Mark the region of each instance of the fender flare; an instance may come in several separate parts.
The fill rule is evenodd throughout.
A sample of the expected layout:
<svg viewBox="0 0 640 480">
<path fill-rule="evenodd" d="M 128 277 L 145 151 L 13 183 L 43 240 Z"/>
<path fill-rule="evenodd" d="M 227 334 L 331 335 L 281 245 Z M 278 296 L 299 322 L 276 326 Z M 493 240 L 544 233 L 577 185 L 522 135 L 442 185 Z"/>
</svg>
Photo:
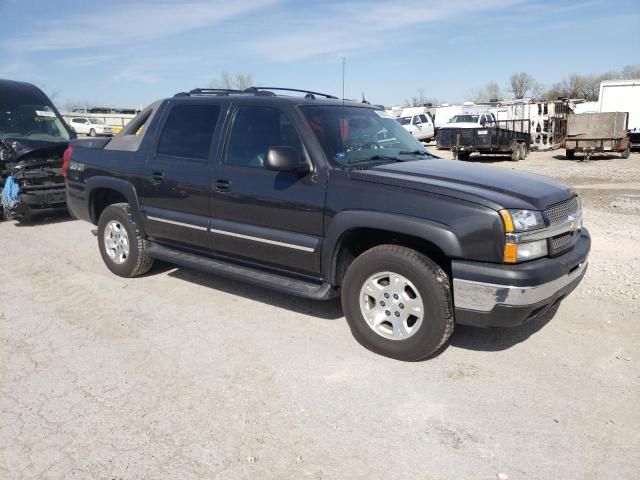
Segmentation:
<svg viewBox="0 0 640 480">
<path fill-rule="evenodd" d="M 457 236 L 447 225 L 421 218 L 405 215 L 363 210 L 350 210 L 340 212 L 333 217 L 326 233 L 321 256 L 321 263 L 322 275 L 331 283 L 335 283 L 335 263 L 340 244 L 344 234 L 356 228 L 373 228 L 411 236 L 423 239 L 435 245 L 449 258 L 463 258 L 463 249 Z"/>
<path fill-rule="evenodd" d="M 95 190 L 102 188 L 107 188 L 118 192 L 126 198 L 131 208 L 131 212 L 137 224 L 142 227 L 144 223 L 139 202 L 137 193 L 135 187 L 128 181 L 118 178 L 103 176 L 96 176 L 88 179 L 86 182 L 88 208 L 91 221 L 96 225 L 98 221 L 92 204 Z"/>
</svg>

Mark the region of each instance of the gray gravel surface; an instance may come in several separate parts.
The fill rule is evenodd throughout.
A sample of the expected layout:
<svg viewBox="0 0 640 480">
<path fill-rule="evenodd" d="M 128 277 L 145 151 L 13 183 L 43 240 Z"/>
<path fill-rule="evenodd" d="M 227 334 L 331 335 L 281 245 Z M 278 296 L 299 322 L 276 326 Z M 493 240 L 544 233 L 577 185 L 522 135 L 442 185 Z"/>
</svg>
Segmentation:
<svg viewBox="0 0 640 480">
<path fill-rule="evenodd" d="M 352 339 L 338 302 L 311 302 L 188 270 L 160 264 L 141 279 L 122 279 L 111 274 L 103 265 L 89 224 L 62 217 L 23 226 L 12 221 L 0 225 L 0 478 L 165 479 L 311 478 L 316 479 L 637 479 L 640 468 L 639 346 L 640 292 L 640 211 L 613 205 L 640 194 L 640 155 L 580 164 L 555 158 L 556 153 L 535 153 L 523 162 L 513 163 L 497 158 L 482 163 L 552 175 L 578 185 L 586 207 L 585 222 L 593 234 L 593 251 L 585 282 L 562 304 L 555 318 L 506 331 L 457 327 L 447 348 L 436 358 L 420 363 L 403 363 L 371 354 Z"/>
</svg>

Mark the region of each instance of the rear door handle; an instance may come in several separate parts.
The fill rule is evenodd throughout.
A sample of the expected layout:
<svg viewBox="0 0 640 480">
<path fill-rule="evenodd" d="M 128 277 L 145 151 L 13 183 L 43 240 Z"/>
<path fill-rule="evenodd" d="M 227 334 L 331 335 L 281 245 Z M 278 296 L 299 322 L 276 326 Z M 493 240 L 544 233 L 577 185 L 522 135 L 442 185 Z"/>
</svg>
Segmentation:
<svg viewBox="0 0 640 480">
<path fill-rule="evenodd" d="M 231 186 L 231 182 L 228 180 L 216 180 L 214 183 L 214 187 L 216 191 L 229 191 Z"/>
<path fill-rule="evenodd" d="M 152 180 L 155 181 L 159 182 L 164 180 L 164 172 L 158 171 L 153 171 L 151 175 Z"/>
</svg>

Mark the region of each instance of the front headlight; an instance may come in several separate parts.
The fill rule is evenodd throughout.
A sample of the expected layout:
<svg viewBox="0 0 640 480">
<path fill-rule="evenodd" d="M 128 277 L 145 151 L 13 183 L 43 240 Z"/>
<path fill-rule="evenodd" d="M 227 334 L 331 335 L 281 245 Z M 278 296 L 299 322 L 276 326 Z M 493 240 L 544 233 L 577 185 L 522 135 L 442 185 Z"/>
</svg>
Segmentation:
<svg viewBox="0 0 640 480">
<path fill-rule="evenodd" d="M 528 260 L 530 260 L 546 256 L 548 252 L 547 247 L 547 240 L 545 239 L 535 241 L 519 243 L 506 243 L 504 251 L 504 263 L 516 263 Z"/>
<path fill-rule="evenodd" d="M 541 212 L 533 210 L 502 210 L 499 212 L 503 220 L 505 228 L 505 232 L 510 233 L 517 232 L 521 232 L 543 228 L 546 226 Z"/>
<path fill-rule="evenodd" d="M 520 239 L 519 233 L 545 228 L 546 226 L 544 219 L 541 212 L 532 210 L 502 210 L 499 212 L 503 221 L 506 238 L 504 250 L 504 263 L 516 263 L 546 256 L 548 252 L 546 239 L 526 242 Z"/>
</svg>

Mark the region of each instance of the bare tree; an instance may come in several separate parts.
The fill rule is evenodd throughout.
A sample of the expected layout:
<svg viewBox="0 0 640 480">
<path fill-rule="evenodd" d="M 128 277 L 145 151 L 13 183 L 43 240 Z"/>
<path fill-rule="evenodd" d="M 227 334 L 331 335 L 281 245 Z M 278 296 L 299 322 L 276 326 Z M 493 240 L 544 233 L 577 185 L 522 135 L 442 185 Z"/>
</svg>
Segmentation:
<svg viewBox="0 0 640 480">
<path fill-rule="evenodd" d="M 243 90 L 252 86 L 254 86 L 254 78 L 252 74 L 248 73 L 245 74 L 239 73 L 232 75 L 227 72 L 222 72 L 219 77 L 211 80 L 209 86 L 213 88 L 232 89 Z"/>
<path fill-rule="evenodd" d="M 485 90 L 489 101 L 500 100 L 503 96 L 502 91 L 498 83 L 494 81 L 491 81 L 485 86 Z"/>
<path fill-rule="evenodd" d="M 495 100 L 500 100 L 503 95 L 500 87 L 498 83 L 494 81 L 488 83 L 482 87 L 473 89 L 467 94 L 467 98 L 476 103 L 487 102 Z"/>
<path fill-rule="evenodd" d="M 511 75 L 510 80 L 511 90 L 515 99 L 520 99 L 524 98 L 527 94 L 533 88 L 536 83 L 535 79 L 529 74 L 524 72 L 516 73 Z"/>
<path fill-rule="evenodd" d="M 640 77 L 640 64 L 636 65 L 628 65 L 622 68 L 621 77 L 624 79 L 639 79 Z"/>
<path fill-rule="evenodd" d="M 436 98 L 426 97 L 424 88 L 420 88 L 417 93 L 417 94 L 413 96 L 409 99 L 405 99 L 404 107 L 414 107 L 425 106 L 429 104 L 435 105 L 437 102 Z"/>
</svg>

